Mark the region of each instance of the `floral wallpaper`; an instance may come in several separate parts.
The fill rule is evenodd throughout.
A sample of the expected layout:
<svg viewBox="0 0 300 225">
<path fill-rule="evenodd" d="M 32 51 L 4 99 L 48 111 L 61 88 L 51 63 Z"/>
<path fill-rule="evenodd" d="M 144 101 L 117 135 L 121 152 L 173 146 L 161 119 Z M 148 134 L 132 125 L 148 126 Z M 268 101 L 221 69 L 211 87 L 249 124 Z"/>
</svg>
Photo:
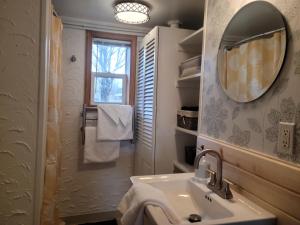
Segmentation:
<svg viewBox="0 0 300 225">
<path fill-rule="evenodd" d="M 241 130 L 241 129 L 238 125 L 234 124 L 233 125 L 232 130 L 232 134 L 227 140 L 232 143 L 238 145 L 247 147 L 249 143 L 251 136 L 251 134 L 249 130 Z"/>
<path fill-rule="evenodd" d="M 268 92 L 259 99 L 249 103 L 238 103 L 233 101 L 225 95 L 219 83 L 217 71 L 217 56 L 219 44 L 223 33 L 230 20 L 239 9 L 254 0 L 208 0 L 208 15 L 206 29 L 204 60 L 203 70 L 204 70 L 203 110 L 203 114 L 200 128 L 200 132 L 204 134 L 236 145 L 255 150 L 297 163 L 300 163 L 300 70 L 300 22 L 300 13 L 300 1 L 296 0 L 267 0 L 272 4 L 284 15 L 288 26 L 288 47 L 285 62 L 281 71 L 275 82 Z M 279 153 L 277 146 L 279 121 L 280 122 L 292 122 L 296 123 L 293 155 Z"/>
<path fill-rule="evenodd" d="M 221 132 L 225 132 L 226 130 L 226 125 L 224 121 L 228 118 L 228 113 L 227 109 L 223 108 L 223 103 L 220 99 L 216 100 L 213 96 L 207 105 L 205 106 L 204 111 L 203 123 L 206 125 L 207 129 L 207 134 L 211 135 L 215 137 L 219 137 Z"/>
</svg>

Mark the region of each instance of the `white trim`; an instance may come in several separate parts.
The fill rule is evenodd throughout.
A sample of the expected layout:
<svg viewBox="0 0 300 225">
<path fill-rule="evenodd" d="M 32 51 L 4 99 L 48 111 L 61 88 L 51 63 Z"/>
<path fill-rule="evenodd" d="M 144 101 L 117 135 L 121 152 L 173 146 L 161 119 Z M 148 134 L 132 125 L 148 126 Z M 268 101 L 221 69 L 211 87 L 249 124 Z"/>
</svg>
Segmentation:
<svg viewBox="0 0 300 225">
<path fill-rule="evenodd" d="M 47 122 L 48 96 L 48 80 L 50 52 L 49 50 L 50 42 L 49 38 L 51 25 L 51 0 L 42 0 L 40 9 L 41 13 L 40 24 L 40 39 L 39 50 L 40 54 L 39 61 L 39 68 L 38 107 L 38 118 L 37 131 L 35 171 L 35 179 L 34 196 L 33 223 L 35 225 L 40 225 L 40 216 L 42 204 L 43 197 L 44 175 L 45 160 L 46 146 L 46 135 L 47 131 L 46 128 Z"/>
<path fill-rule="evenodd" d="M 158 103 L 157 99 L 158 93 L 158 60 L 161 60 L 159 54 L 159 50 L 160 40 L 159 42 L 160 34 L 160 29 L 162 29 L 158 26 L 155 32 L 155 36 L 154 41 L 155 41 L 154 60 L 154 65 L 155 69 L 154 78 L 154 87 L 153 92 L 154 90 L 153 101 L 153 128 L 154 128 L 152 133 L 153 137 L 153 144 L 152 148 L 153 154 L 153 171 L 155 175 L 157 171 L 156 160 L 156 139 L 157 141 L 156 132 L 157 134 L 156 130 L 158 126 L 157 123 L 158 122 L 156 118 L 157 118 L 157 107 Z M 146 63 L 146 58 L 145 61 Z"/>
<path fill-rule="evenodd" d="M 203 89 L 204 91 L 205 73 L 204 75 L 205 70 L 206 46 L 206 40 L 208 39 L 207 34 L 207 29 L 206 29 L 208 17 L 208 1 L 210 0 L 205 0 L 204 7 L 204 16 L 203 25 L 202 30 L 203 28 L 202 49 L 201 70 L 201 72 L 202 76 L 200 78 L 199 100 L 199 106 L 198 125 L 198 134 L 199 134 L 202 127 L 201 121 L 202 123 L 204 109 L 203 108 L 203 102 L 204 96 Z"/>
<path fill-rule="evenodd" d="M 71 17 L 62 16 L 62 20 L 65 28 L 70 28 L 88 30 L 100 31 L 114 33 L 125 34 L 134 35 L 138 36 L 143 37 L 151 30 L 151 28 L 143 27 L 135 25 L 128 25 L 117 23 L 112 23 L 99 21 L 82 19 Z"/>
</svg>

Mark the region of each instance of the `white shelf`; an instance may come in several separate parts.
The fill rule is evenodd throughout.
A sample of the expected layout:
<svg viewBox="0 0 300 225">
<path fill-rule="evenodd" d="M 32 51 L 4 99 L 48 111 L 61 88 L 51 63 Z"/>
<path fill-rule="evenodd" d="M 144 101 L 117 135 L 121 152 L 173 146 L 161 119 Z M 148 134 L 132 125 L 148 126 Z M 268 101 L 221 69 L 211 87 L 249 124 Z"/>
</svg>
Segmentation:
<svg viewBox="0 0 300 225">
<path fill-rule="evenodd" d="M 203 28 L 200 28 L 200 29 L 196 31 L 190 35 L 188 36 L 180 42 L 179 41 L 179 45 L 184 46 L 200 46 L 202 49 L 203 33 Z"/>
<path fill-rule="evenodd" d="M 199 136 L 198 135 L 197 131 L 185 129 L 180 127 L 176 127 L 176 130 L 181 132 L 195 136 Z"/>
<path fill-rule="evenodd" d="M 194 167 L 186 163 L 180 162 L 176 160 L 173 161 L 173 166 L 179 170 L 186 173 L 189 173 L 194 171 Z"/>
<path fill-rule="evenodd" d="M 198 74 L 194 74 L 187 76 L 178 78 L 178 81 L 184 81 L 188 80 L 197 79 L 201 77 L 201 73 L 196 73 Z"/>
</svg>

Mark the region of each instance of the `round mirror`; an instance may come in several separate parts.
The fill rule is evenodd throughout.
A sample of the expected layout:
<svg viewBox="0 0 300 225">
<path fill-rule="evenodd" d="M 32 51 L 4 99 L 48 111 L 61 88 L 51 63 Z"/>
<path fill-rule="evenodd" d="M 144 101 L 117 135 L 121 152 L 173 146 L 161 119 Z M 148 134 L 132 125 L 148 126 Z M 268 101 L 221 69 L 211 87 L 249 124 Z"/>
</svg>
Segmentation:
<svg viewBox="0 0 300 225">
<path fill-rule="evenodd" d="M 280 12 L 270 3 L 262 1 L 255 1 L 241 8 L 232 19 L 226 29 L 222 37 L 218 53 L 218 72 L 221 85 L 226 94 L 232 99 L 238 102 L 250 102 L 260 97 L 269 89 L 279 73 L 284 60 L 286 49 L 286 28 L 284 19 Z"/>
</svg>

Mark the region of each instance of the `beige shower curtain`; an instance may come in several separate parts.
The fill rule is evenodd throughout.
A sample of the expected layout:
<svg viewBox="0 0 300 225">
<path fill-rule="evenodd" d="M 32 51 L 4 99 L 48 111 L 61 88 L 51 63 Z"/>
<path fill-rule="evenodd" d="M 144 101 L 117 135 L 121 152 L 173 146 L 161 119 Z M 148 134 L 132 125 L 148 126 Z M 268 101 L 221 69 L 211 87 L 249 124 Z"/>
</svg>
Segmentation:
<svg viewBox="0 0 300 225">
<path fill-rule="evenodd" d="M 63 28 L 61 19 L 56 16 L 52 15 L 51 28 L 50 53 L 50 63 L 48 95 L 48 108 L 47 131 L 46 157 L 45 168 L 44 193 L 41 217 L 41 225 L 54 225 L 63 224 L 59 221 L 58 214 L 56 205 L 58 192 L 58 178 L 60 174 L 60 134 L 59 134 L 61 118 L 61 100 L 62 78 L 61 70 L 62 44 L 62 30 Z"/>
<path fill-rule="evenodd" d="M 224 88 L 230 96 L 236 96 L 237 100 L 243 101 L 252 100 L 264 93 L 276 77 L 278 68 L 284 54 L 285 48 L 285 30 L 281 31 L 274 32 L 270 37 L 253 40 L 243 44 L 238 47 L 235 47 L 230 50 L 225 50 L 219 53 L 219 57 L 222 57 L 221 73 L 220 79 Z"/>
</svg>

